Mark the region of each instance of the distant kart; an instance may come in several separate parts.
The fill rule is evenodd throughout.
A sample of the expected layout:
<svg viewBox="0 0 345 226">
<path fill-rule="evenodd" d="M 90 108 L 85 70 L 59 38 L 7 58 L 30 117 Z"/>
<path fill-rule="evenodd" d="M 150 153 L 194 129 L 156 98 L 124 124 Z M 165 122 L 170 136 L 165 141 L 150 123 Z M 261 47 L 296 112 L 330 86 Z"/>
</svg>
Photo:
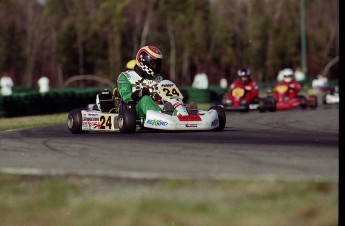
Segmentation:
<svg viewBox="0 0 345 226">
<path fill-rule="evenodd" d="M 272 111 L 273 108 L 274 110 L 275 104 L 275 99 L 273 98 L 260 98 L 252 101 L 249 104 L 245 97 L 249 94 L 249 91 L 240 87 L 236 87 L 231 90 L 231 92 L 227 93 L 224 94 L 222 100 L 222 106 L 223 104 L 225 110 L 230 111 L 243 111 L 258 110 L 261 112 L 263 112 L 267 110 Z"/>
<path fill-rule="evenodd" d="M 328 105 L 335 104 L 339 104 L 340 98 L 339 100 L 339 95 L 338 93 L 334 94 L 329 93 L 325 94 L 323 101 L 324 104 Z"/>
<path fill-rule="evenodd" d="M 145 118 L 141 118 L 136 114 L 135 103 L 131 102 L 127 103 L 121 100 L 120 96 L 117 91 L 113 96 L 108 90 L 97 94 L 96 100 L 100 102 L 100 107 L 95 107 L 87 109 L 75 109 L 69 112 L 67 119 L 67 126 L 71 133 L 77 134 L 80 133 L 88 133 L 92 131 L 118 131 L 124 133 L 134 133 L 137 128 L 143 128 L 159 130 L 182 131 L 200 131 L 204 130 L 221 131 L 224 129 L 226 122 L 226 115 L 224 109 L 220 106 L 211 106 L 208 111 L 195 109 L 193 115 L 187 111 L 187 107 L 183 102 L 183 98 L 182 94 L 173 82 L 167 80 L 163 80 L 158 85 L 158 90 L 154 93 L 152 98 L 160 102 L 159 106 L 162 108 L 162 112 L 148 110 Z M 163 106 L 165 102 L 171 102 L 178 115 L 170 115 L 163 112 Z"/>
<path fill-rule="evenodd" d="M 286 85 L 279 85 L 275 87 L 273 94 L 273 96 L 276 100 L 276 110 L 286 110 L 296 108 L 308 109 L 307 108 L 313 109 L 317 108 L 318 103 L 317 96 L 315 95 L 303 96 L 305 95 L 298 95 L 294 98 L 289 98 L 289 87 Z"/>
<path fill-rule="evenodd" d="M 336 87 L 334 88 L 329 90 L 324 94 L 323 99 L 323 104 L 329 105 L 334 104 L 339 104 L 340 99 L 339 98 L 339 92 L 338 87 Z"/>
</svg>

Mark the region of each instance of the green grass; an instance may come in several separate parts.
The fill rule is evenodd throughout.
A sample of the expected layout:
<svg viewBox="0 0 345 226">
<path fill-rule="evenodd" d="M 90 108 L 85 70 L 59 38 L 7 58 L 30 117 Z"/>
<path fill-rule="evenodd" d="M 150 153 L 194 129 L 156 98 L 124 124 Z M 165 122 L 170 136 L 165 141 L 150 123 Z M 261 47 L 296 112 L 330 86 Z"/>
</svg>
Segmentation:
<svg viewBox="0 0 345 226">
<path fill-rule="evenodd" d="M 195 225 L 199 226 L 208 225 L 216 226 L 229 225 L 338 225 L 338 184 L 330 182 L 310 182 L 250 181 L 241 180 L 231 181 L 189 181 L 185 180 L 135 181 L 116 179 L 76 177 L 71 176 L 62 178 L 25 177 L 0 174 L 0 217 L 2 226 L 22 225 L 49 226 L 59 225 L 70 226 L 117 225 L 150 226 L 171 225 L 182 226 Z"/>
<path fill-rule="evenodd" d="M 4 118 L 0 118 L 0 131 L 13 129 L 24 128 L 49 125 L 60 124 L 66 123 L 67 117 L 67 113 L 61 113 L 57 114 L 45 115 L 30 116 L 18 117 Z"/>
<path fill-rule="evenodd" d="M 61 177 L 41 177 L 0 174 L 0 226 L 22 225 L 49 226 L 92 226 L 97 225 L 108 226 L 137 226 L 159 226 L 164 225 L 187 226 L 264 225 L 338 225 L 339 182 L 324 181 L 322 182 L 310 181 L 289 182 L 285 181 L 264 181 L 233 180 L 211 181 L 173 180 L 147 181 L 112 178 L 78 177 L 71 176 Z M 67 112 L 59 114 L 10 118 L 0 118 L 0 130 L 66 123 Z M 207 109 L 209 105 L 198 107 Z"/>
</svg>

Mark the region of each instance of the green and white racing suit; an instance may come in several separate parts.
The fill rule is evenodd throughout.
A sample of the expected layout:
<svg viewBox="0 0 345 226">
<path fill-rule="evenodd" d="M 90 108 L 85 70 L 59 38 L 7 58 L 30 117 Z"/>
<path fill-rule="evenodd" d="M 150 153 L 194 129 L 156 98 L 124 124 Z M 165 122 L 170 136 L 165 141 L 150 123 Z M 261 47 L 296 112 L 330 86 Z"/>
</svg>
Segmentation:
<svg viewBox="0 0 345 226">
<path fill-rule="evenodd" d="M 121 97 L 124 102 L 129 102 L 136 101 L 132 99 L 132 94 L 137 91 L 139 91 L 144 87 L 149 90 L 151 94 L 158 90 L 157 86 L 159 81 L 162 80 L 162 76 L 157 76 L 155 80 L 146 79 L 142 77 L 133 70 L 128 70 L 121 73 L 117 80 L 117 87 Z M 136 112 L 140 117 L 145 118 L 147 110 L 161 111 L 162 110 L 154 101 L 151 96 L 147 95 L 143 95 L 137 102 L 136 107 Z"/>
</svg>

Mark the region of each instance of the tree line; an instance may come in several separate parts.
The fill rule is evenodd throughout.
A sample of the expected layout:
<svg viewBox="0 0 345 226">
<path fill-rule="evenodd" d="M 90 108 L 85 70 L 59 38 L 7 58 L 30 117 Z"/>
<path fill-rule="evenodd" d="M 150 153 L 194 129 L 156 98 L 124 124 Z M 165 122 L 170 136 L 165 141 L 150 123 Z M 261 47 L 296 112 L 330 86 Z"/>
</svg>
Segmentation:
<svg viewBox="0 0 345 226">
<path fill-rule="evenodd" d="M 204 71 L 208 74 L 210 83 L 218 84 L 220 79 L 224 77 L 230 81 L 236 77 L 236 71 L 242 67 L 249 67 L 258 82 L 274 81 L 279 70 L 285 67 L 297 68 L 301 66 L 301 0 L 91 0 L 0 0 L 0 63 L 2 70 L 10 73 L 16 84 L 35 86 L 38 78 L 46 74 L 50 79 L 52 86 L 61 87 L 63 82 L 74 75 L 95 75 L 115 81 L 119 73 L 124 70 L 126 63 L 134 57 L 138 49 L 147 44 L 156 46 L 162 51 L 164 58 L 163 75 L 181 85 L 190 85 L 196 72 Z M 339 0 L 305 0 L 305 17 L 307 60 L 307 77 L 312 78 L 323 71 L 327 64 L 339 56 Z M 339 64 L 335 63 L 325 73 L 328 78 L 338 78 Z"/>
</svg>

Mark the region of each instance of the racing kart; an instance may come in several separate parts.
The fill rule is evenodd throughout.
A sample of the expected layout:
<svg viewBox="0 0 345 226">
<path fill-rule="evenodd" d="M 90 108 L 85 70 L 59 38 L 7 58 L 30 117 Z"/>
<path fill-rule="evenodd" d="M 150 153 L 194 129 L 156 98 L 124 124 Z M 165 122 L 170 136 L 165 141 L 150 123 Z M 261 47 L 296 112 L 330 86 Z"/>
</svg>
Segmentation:
<svg viewBox="0 0 345 226">
<path fill-rule="evenodd" d="M 241 87 L 234 87 L 229 93 L 225 93 L 223 96 L 222 101 L 222 106 L 223 104 L 225 110 L 236 111 L 241 111 L 258 110 L 261 112 L 267 111 L 265 110 L 274 111 L 275 109 L 275 99 L 270 97 L 256 99 L 251 102 L 248 102 L 245 97 L 249 94 L 249 90 L 247 90 Z"/>
<path fill-rule="evenodd" d="M 292 98 L 289 97 L 289 87 L 286 85 L 279 85 L 274 88 L 273 96 L 276 100 L 276 110 L 286 110 L 301 107 L 299 108 L 305 109 L 309 108 L 314 109 L 317 107 L 318 103 L 317 96 L 315 95 L 306 96 L 302 95 L 297 95 L 296 97 Z"/>
<path fill-rule="evenodd" d="M 323 104 L 328 105 L 335 104 L 339 104 L 339 91 L 337 86 L 329 90 L 324 94 L 323 99 Z"/>
<path fill-rule="evenodd" d="M 74 109 L 68 113 L 67 120 L 67 126 L 70 132 L 74 134 L 87 133 L 94 131 L 118 131 L 122 133 L 133 133 L 138 129 L 148 129 L 178 131 L 201 131 L 205 130 L 220 131 L 224 129 L 226 122 L 226 115 L 224 109 L 220 105 L 211 106 L 208 111 L 196 109 L 195 114 L 188 114 L 187 107 L 183 102 L 183 95 L 174 83 L 169 80 L 164 80 L 157 84 L 157 91 L 152 94 L 152 98 L 155 100 L 156 104 L 162 108 L 162 111 L 147 110 L 145 119 L 137 115 L 134 102 L 123 102 L 116 87 L 113 92 L 106 90 L 96 95 L 96 105 L 83 109 Z M 170 102 L 173 106 L 176 114 L 170 115 L 163 112 L 163 107 L 166 102 Z"/>
</svg>

